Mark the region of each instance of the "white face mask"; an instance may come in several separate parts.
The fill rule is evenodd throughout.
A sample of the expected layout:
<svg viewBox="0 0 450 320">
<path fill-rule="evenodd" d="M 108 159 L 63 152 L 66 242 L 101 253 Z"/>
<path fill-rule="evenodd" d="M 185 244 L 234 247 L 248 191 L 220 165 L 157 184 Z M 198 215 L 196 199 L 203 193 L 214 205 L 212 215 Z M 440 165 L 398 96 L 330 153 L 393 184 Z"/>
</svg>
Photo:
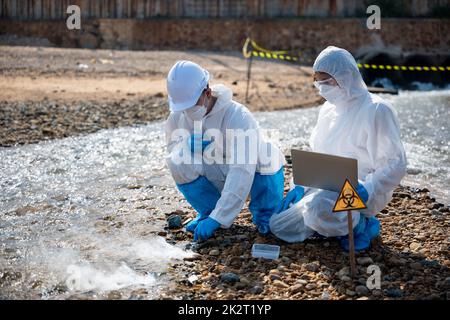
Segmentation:
<svg viewBox="0 0 450 320">
<path fill-rule="evenodd" d="M 206 109 L 204 106 L 198 105 L 185 110 L 184 112 L 187 117 L 193 121 L 201 121 L 205 115 L 206 113 Z"/>
<path fill-rule="evenodd" d="M 333 104 L 338 104 L 345 101 L 345 91 L 343 90 L 338 86 L 334 86 L 327 84 L 326 84 L 322 81 L 315 81 L 314 83 L 315 87 L 319 90 L 319 94 L 328 101 Z"/>
<path fill-rule="evenodd" d="M 208 101 L 205 97 L 205 105 L 197 105 L 186 110 L 184 112 L 187 117 L 193 121 L 201 121 L 205 116 L 207 111 L 207 107 L 208 103 L 206 102 Z"/>
</svg>

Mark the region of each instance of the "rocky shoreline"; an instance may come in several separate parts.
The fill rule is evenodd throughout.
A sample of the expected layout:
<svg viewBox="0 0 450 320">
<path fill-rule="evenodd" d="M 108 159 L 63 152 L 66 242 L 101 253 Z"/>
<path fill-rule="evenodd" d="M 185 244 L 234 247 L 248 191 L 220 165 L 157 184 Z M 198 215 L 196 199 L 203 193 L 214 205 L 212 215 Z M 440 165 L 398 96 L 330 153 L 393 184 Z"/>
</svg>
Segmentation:
<svg viewBox="0 0 450 320">
<path fill-rule="evenodd" d="M 238 53 L 223 54 L 211 53 L 164 51 L 144 51 L 91 50 L 0 46 L 0 129 L 0 147 L 7 147 L 94 132 L 101 129 L 144 124 L 152 121 L 165 119 L 169 113 L 166 94 L 166 74 L 177 60 L 191 60 L 202 64 L 213 76 L 211 84 L 222 83 L 232 88 L 235 100 L 245 104 L 251 111 L 269 111 L 317 106 L 323 101 L 316 91 L 312 83 L 311 68 L 284 64 L 255 61 L 253 66 L 248 101 L 244 101 L 247 87 L 247 61 Z"/>
<path fill-rule="evenodd" d="M 161 93 L 156 95 L 137 98 L 123 99 L 116 101 L 106 101 L 102 102 L 86 100 L 77 102 L 48 100 L 38 101 L 12 102 L 0 101 L 0 147 L 8 147 L 73 136 L 92 133 L 102 129 L 115 128 L 125 126 L 142 125 L 150 122 L 165 119 L 168 115 L 167 100 Z"/>
<path fill-rule="evenodd" d="M 171 266 L 169 274 L 177 285 L 170 288 L 162 294 L 161 299 L 290 299 L 294 300 L 311 299 L 353 300 L 428 299 L 450 300 L 450 264 L 449 245 L 450 207 L 437 202 L 426 189 L 416 189 L 402 186 L 396 189 L 392 201 L 378 216 L 382 225 L 381 237 L 374 242 L 371 249 L 357 254 L 358 277 L 350 279 L 348 254 L 343 252 L 338 241 L 333 239 L 309 239 L 303 243 L 288 244 L 272 236 L 260 237 L 251 221 L 251 215 L 247 209 L 243 211 L 231 229 L 218 231 L 216 237 L 194 246 L 188 243 L 187 247 L 197 252 L 195 257 Z M 267 243 L 281 246 L 280 258 L 276 260 L 255 259 L 251 257 L 251 248 L 254 243 Z M 180 229 L 169 229 L 161 233 L 171 243 L 182 243 L 192 240 L 192 235 Z M 370 290 L 367 286 L 367 279 L 372 273 L 367 270 L 369 265 L 377 265 L 381 271 L 381 288 Z M 189 221 L 195 215 L 193 211 L 171 213 L 179 216 L 185 221 Z M 287 178 L 291 175 L 288 169 Z"/>
</svg>

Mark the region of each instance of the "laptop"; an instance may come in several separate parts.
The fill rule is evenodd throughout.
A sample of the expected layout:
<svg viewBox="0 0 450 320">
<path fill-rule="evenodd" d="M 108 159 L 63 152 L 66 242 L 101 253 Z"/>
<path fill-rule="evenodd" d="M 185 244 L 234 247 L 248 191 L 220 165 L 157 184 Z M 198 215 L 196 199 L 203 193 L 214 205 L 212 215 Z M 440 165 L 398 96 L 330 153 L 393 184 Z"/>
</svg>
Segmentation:
<svg viewBox="0 0 450 320">
<path fill-rule="evenodd" d="M 293 176 L 295 184 L 310 187 L 332 191 L 336 192 L 340 192 L 344 184 L 347 178 L 355 189 L 358 184 L 358 174 L 357 159 L 348 158 L 325 154 L 292 149 L 291 151 L 292 159 Z"/>
</svg>

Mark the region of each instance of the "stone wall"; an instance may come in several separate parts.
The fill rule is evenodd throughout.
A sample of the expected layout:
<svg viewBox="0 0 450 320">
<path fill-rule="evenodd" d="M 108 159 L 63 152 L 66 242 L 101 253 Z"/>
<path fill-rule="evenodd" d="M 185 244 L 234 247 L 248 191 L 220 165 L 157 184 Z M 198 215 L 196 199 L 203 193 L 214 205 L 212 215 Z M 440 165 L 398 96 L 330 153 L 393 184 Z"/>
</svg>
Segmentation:
<svg viewBox="0 0 450 320">
<path fill-rule="evenodd" d="M 450 52 L 450 20 L 440 19 L 383 19 L 381 31 L 368 30 L 365 25 L 365 19 L 279 19 L 253 20 L 225 19 L 218 20 L 210 19 L 162 19 L 146 20 L 124 19 L 99 19 L 97 20 L 82 20 L 82 30 L 68 30 L 64 21 L 18 21 L 0 20 L 0 35 L 16 35 L 20 37 L 30 37 L 45 38 L 56 46 L 67 47 L 146 50 L 195 50 L 240 51 L 247 35 L 251 37 L 259 44 L 269 49 L 290 50 L 303 56 L 308 60 L 329 44 L 344 47 L 355 53 L 376 48 L 401 52 L 446 53 Z"/>
<path fill-rule="evenodd" d="M 358 17 L 365 16 L 366 8 L 373 3 L 380 6 L 384 17 L 403 17 L 434 16 L 438 14 L 442 14 L 441 9 L 450 7 L 450 0 L 94 0 L 0 0 L 0 18 L 18 20 L 52 20 L 63 19 L 67 16 L 66 9 L 69 5 L 78 5 L 81 9 L 82 17 L 87 19 L 112 18 L 125 19 L 123 18 L 144 19 L 159 17 L 172 18 L 231 18 L 250 17 L 254 18 L 287 17 Z"/>
</svg>

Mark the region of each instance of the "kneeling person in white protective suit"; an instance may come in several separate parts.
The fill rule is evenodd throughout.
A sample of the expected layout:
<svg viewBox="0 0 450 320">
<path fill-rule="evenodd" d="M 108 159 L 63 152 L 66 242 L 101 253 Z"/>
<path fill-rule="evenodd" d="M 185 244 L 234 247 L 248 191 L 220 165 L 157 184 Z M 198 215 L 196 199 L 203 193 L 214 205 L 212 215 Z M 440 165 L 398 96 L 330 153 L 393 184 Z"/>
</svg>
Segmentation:
<svg viewBox="0 0 450 320">
<path fill-rule="evenodd" d="M 232 100 L 232 90 L 220 84 L 209 89 L 209 73 L 198 65 L 188 61 L 178 61 L 168 73 L 167 84 L 171 113 L 166 123 L 166 135 L 168 152 L 167 163 L 178 189 L 189 203 L 197 212 L 197 218 L 187 225 L 186 230 L 194 233 L 194 240 L 206 240 L 220 227 L 229 228 L 242 209 L 249 194 L 251 199 L 249 208 L 260 233 L 265 234 L 269 233 L 269 219 L 280 205 L 283 199 L 284 183 L 284 157 L 280 150 L 262 138 L 257 123 L 247 108 Z M 256 138 L 248 144 L 236 145 L 233 135 L 233 131 L 248 132 Z"/>
<path fill-rule="evenodd" d="M 353 217 L 355 250 L 363 250 L 369 247 L 372 239 L 380 235 L 380 224 L 375 215 L 387 205 L 391 198 L 394 190 L 406 173 L 406 158 L 395 111 L 388 103 L 379 97 L 370 93 L 362 78 L 355 60 L 348 51 L 335 47 L 327 47 L 317 58 L 314 64 L 314 85 L 318 88 L 319 92 L 327 101 L 321 108 L 317 123 L 310 138 L 311 151 L 357 159 L 359 183 L 356 190 L 367 205 L 367 209 L 354 212 Z M 294 186 L 283 201 L 282 211 L 271 218 L 270 227 L 273 234 L 288 242 L 300 242 L 316 233 L 326 237 L 340 237 L 343 249 L 348 250 L 348 225 L 346 212 L 332 213 L 338 194 L 330 191 Z"/>
</svg>

